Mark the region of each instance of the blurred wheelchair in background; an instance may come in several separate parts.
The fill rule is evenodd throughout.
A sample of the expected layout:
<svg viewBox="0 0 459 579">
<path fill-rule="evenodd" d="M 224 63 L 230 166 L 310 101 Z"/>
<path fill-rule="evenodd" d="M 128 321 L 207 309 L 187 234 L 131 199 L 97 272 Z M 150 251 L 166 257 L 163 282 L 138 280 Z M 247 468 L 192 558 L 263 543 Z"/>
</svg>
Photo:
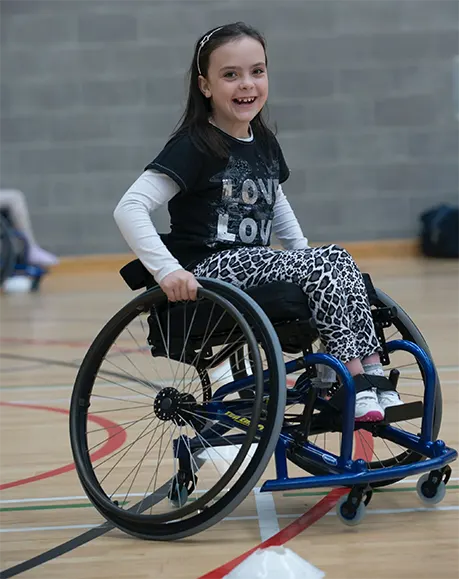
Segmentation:
<svg viewBox="0 0 459 579">
<path fill-rule="evenodd" d="M 24 278 L 28 278 L 30 283 L 26 286 L 30 291 L 34 292 L 38 290 L 43 277 L 48 271 L 46 268 L 28 263 L 27 258 L 29 246 L 25 236 L 15 229 L 12 223 L 7 210 L 0 210 L 0 287 L 7 290 L 8 284 L 13 288 L 17 279 Z"/>
</svg>

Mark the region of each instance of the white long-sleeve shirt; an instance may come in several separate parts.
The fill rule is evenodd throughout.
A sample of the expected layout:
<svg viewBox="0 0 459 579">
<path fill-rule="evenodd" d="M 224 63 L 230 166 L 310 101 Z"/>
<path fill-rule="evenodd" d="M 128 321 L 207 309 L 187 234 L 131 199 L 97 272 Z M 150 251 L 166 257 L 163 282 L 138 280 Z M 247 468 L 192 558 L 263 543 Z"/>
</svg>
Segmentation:
<svg viewBox="0 0 459 579">
<path fill-rule="evenodd" d="M 166 204 L 180 191 L 179 185 L 167 175 L 150 170 L 147 170 L 135 181 L 122 197 L 114 211 L 114 218 L 125 240 L 134 253 L 153 276 L 158 284 L 167 275 L 183 267 L 169 251 L 161 239 L 152 221 L 152 215 L 157 209 Z M 309 247 L 308 241 L 305 237 L 290 205 L 279 184 L 274 205 L 273 231 L 281 243 L 284 249 L 304 249 Z"/>
</svg>

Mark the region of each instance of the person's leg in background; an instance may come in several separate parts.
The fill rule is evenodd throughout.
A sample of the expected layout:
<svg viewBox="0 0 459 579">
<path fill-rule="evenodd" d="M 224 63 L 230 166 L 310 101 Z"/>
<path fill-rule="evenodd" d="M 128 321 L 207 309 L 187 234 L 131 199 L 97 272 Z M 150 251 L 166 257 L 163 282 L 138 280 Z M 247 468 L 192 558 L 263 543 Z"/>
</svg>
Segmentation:
<svg viewBox="0 0 459 579">
<path fill-rule="evenodd" d="M 56 256 L 45 250 L 37 243 L 33 230 L 25 197 L 21 191 L 18 190 L 0 189 L 0 208 L 8 211 L 13 227 L 23 234 L 27 241 L 29 247 L 27 259 L 28 263 L 45 267 L 57 264 L 59 260 Z"/>
</svg>

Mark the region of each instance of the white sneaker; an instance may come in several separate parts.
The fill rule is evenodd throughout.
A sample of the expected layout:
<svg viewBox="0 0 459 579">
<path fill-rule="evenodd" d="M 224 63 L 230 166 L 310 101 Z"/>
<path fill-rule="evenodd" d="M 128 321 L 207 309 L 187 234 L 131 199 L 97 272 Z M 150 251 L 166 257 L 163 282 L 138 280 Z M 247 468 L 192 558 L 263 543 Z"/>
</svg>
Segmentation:
<svg viewBox="0 0 459 579">
<path fill-rule="evenodd" d="M 385 411 L 388 407 L 396 406 L 404 404 L 400 398 L 397 392 L 393 390 L 378 390 L 377 395 L 380 407 Z"/>
<path fill-rule="evenodd" d="M 355 421 L 360 422 L 377 422 L 383 420 L 384 416 L 384 412 L 379 403 L 377 393 L 375 388 L 356 393 Z"/>
</svg>

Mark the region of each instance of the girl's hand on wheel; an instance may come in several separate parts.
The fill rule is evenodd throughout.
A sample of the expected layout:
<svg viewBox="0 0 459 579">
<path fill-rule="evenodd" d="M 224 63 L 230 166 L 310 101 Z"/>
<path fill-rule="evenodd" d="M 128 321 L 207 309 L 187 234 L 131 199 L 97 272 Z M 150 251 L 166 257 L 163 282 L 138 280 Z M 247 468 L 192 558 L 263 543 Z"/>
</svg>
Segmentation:
<svg viewBox="0 0 459 579">
<path fill-rule="evenodd" d="M 200 285 L 193 274 L 183 269 L 180 269 L 169 274 L 163 278 L 159 285 L 170 301 L 174 302 L 179 301 L 196 300 L 197 296 L 197 289 Z"/>
</svg>

